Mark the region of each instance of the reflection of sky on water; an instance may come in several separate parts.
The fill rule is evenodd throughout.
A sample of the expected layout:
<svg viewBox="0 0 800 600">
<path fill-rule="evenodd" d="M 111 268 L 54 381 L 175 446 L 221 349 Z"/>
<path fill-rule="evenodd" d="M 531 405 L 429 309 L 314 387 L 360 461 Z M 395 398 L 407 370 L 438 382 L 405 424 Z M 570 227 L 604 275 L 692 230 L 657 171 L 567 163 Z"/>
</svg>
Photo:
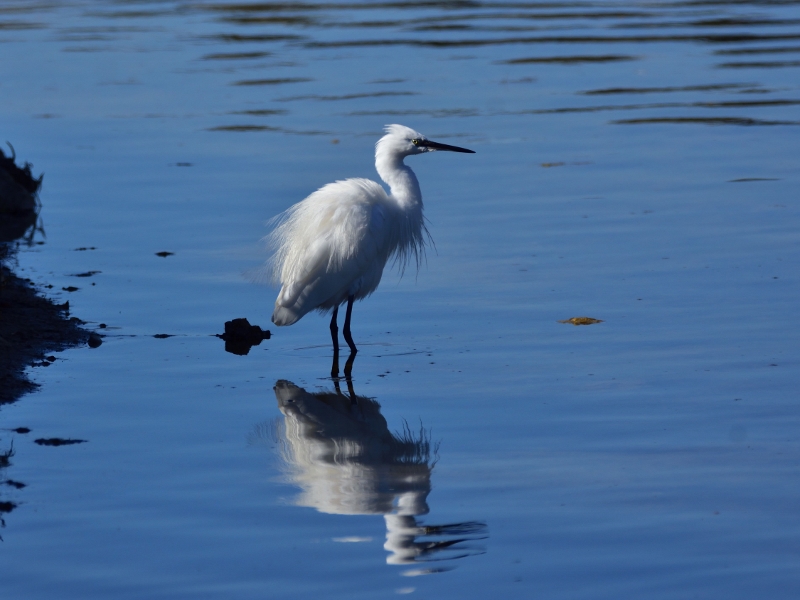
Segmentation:
<svg viewBox="0 0 800 600">
<path fill-rule="evenodd" d="M 423 428 L 414 433 L 406 423 L 400 433 L 391 433 L 375 399 L 355 395 L 351 383 L 347 394 L 341 392 L 338 380 L 335 391 L 309 392 L 281 379 L 273 388 L 284 420 L 278 423 L 275 434 L 280 444 L 280 453 L 289 480 L 303 490 L 293 504 L 317 509 L 323 513 L 345 515 L 384 515 L 387 530 L 385 548 L 390 553 L 386 563 L 400 565 L 457 559 L 483 551 L 468 544 L 485 535 L 485 525 L 474 522 L 440 525 L 425 525 L 416 518 L 429 513 L 427 498 L 432 489 L 431 477 L 436 458 L 436 444 L 432 444 L 429 433 Z M 453 567 L 447 566 L 414 570 L 411 574 L 439 572 Z"/>
</svg>

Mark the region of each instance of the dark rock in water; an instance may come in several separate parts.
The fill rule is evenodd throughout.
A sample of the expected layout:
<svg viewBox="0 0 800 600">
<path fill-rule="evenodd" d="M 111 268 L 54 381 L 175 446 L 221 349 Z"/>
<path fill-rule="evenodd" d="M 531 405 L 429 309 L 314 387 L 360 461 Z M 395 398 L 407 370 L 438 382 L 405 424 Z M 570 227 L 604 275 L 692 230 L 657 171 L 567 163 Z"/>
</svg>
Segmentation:
<svg viewBox="0 0 800 600">
<path fill-rule="evenodd" d="M 217 336 L 225 341 L 225 350 L 236 355 L 247 355 L 252 347 L 258 345 L 265 339 L 270 339 L 272 333 L 268 330 L 262 330 L 258 325 L 251 325 L 246 318 L 238 318 L 225 322 L 225 333 Z"/>
<path fill-rule="evenodd" d="M 166 339 L 175 335 L 173 334 L 156 334 L 152 336 L 157 339 Z"/>
<path fill-rule="evenodd" d="M 173 252 L 165 251 L 161 251 L 154 254 L 156 254 L 156 256 L 167 258 L 166 257 L 174 255 L 174 253 Z"/>
<path fill-rule="evenodd" d="M 99 334 L 92 332 L 89 336 L 87 342 L 90 348 L 96 348 L 102 345 L 102 338 Z"/>
<path fill-rule="evenodd" d="M 87 442 L 87 440 L 76 439 L 62 438 L 39 438 L 35 440 L 34 439 L 34 443 L 44 446 L 58 446 L 78 444 Z"/>
</svg>

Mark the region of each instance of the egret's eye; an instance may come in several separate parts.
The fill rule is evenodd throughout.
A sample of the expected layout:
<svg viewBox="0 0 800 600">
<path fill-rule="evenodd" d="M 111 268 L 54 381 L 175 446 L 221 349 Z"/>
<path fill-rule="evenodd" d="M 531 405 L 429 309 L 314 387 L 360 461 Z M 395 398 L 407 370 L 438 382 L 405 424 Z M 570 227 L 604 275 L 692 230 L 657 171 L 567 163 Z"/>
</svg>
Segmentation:
<svg viewBox="0 0 800 600">
<path fill-rule="evenodd" d="M 411 141 L 413 145 L 417 146 L 419 145 L 421 140 L 419 139 L 412 139 Z"/>
</svg>

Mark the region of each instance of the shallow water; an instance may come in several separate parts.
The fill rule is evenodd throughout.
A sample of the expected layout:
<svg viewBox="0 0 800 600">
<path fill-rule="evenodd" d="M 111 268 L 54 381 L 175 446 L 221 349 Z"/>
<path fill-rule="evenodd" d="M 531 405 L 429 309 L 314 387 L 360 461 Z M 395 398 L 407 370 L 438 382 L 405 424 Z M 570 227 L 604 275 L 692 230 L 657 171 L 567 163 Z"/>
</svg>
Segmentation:
<svg viewBox="0 0 800 600">
<path fill-rule="evenodd" d="M 42 216 L 46 237 L 18 257 L 22 274 L 44 284 L 106 336 L 100 349 L 72 349 L 32 374 L 41 390 L 0 411 L 0 447 L 16 451 L 1 478 L 27 484 L 0 488 L 0 499 L 18 504 L 4 516 L 0 586 L 8 598 L 371 598 L 410 594 L 421 597 L 670 598 L 796 598 L 800 590 L 797 562 L 800 437 L 796 382 L 800 369 L 798 202 L 800 2 L 552 2 L 233 3 L 229 2 L 0 2 L 0 120 L 19 157 L 45 173 Z M 442 153 L 409 159 L 422 184 L 433 247 L 421 272 L 387 273 L 379 291 L 354 311 L 354 335 L 360 346 L 351 391 L 331 381 L 327 319 L 312 314 L 237 357 L 215 335 L 235 316 L 267 328 L 276 289 L 251 283 L 248 275 L 262 263 L 265 221 L 328 181 L 349 176 L 373 177 L 373 143 L 391 121 L 409 125 L 435 139 L 475 149 L 475 156 Z M 39 446 L 33 440 L 52 436 L 87 440 L 71 446 Z M 580 315 L 604 321 L 584 327 L 557 322 Z M 292 408 L 281 398 L 289 389 L 300 395 Z"/>
</svg>

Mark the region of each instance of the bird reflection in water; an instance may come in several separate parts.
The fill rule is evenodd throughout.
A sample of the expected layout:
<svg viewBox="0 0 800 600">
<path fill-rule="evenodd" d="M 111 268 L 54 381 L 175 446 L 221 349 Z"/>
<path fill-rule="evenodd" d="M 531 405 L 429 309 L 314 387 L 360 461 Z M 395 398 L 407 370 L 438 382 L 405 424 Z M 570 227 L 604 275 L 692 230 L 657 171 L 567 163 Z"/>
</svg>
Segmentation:
<svg viewBox="0 0 800 600">
<path fill-rule="evenodd" d="M 405 565 L 462 558 L 486 552 L 474 543 L 487 537 L 486 524 L 476 522 L 424 526 L 416 517 L 429 513 L 427 498 L 431 490 L 431 473 L 437 458 L 437 445 L 431 442 L 430 433 L 420 426 L 419 432 L 414 432 L 405 423 L 401 432 L 391 432 L 376 400 L 354 394 L 352 379 L 347 378 L 347 393 L 343 393 L 338 378 L 333 378 L 335 389 L 311 393 L 285 380 L 278 381 L 274 388 L 278 406 L 285 418 L 274 429 L 289 479 L 303 490 L 294 503 L 330 514 L 355 515 L 380 514 L 384 516 L 387 532 L 384 547 L 390 554 L 387 558 L 387 564 Z M 410 576 L 448 571 L 452 566 L 416 568 L 405 573 Z"/>
</svg>

